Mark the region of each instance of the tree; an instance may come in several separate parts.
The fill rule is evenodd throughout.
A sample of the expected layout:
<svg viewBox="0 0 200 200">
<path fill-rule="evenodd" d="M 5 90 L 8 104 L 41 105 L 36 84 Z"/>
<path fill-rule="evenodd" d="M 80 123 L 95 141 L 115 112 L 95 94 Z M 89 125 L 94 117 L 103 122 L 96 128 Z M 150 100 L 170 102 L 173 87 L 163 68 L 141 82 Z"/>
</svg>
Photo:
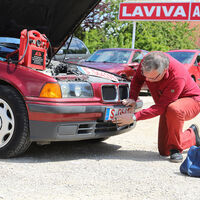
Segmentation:
<svg viewBox="0 0 200 200">
<path fill-rule="evenodd" d="M 147 50 L 150 51 L 154 50 L 167 51 L 171 49 L 191 49 L 196 48 L 195 44 L 195 40 L 194 33 L 195 29 L 191 29 L 189 28 L 189 24 L 186 22 L 178 22 L 174 23 L 170 22 L 157 22 L 153 21 L 155 22 L 137 22 L 136 37 L 135 47 L 138 48 L 142 48 Z"/>
<path fill-rule="evenodd" d="M 87 17 L 82 23 L 76 31 L 75 34 L 78 37 L 83 40 L 85 40 L 85 39 L 87 32 L 94 32 L 91 30 L 101 30 L 99 29 L 103 28 L 103 24 L 108 22 L 110 19 L 108 14 L 107 13 L 109 13 L 109 3 L 105 3 L 104 1 L 101 1 Z M 105 9 L 108 12 L 106 13 L 105 13 Z"/>
<path fill-rule="evenodd" d="M 109 17 L 108 13 L 110 12 L 109 8 L 110 4 L 109 2 L 105 3 L 104 1 L 101 1 L 95 8 L 87 17 L 83 22 L 81 26 L 83 30 L 94 29 L 98 29 L 102 28 L 102 27 L 104 23 L 109 21 Z M 105 11 L 105 10 L 107 10 L 106 14 Z"/>
<path fill-rule="evenodd" d="M 133 22 L 118 21 L 119 4 L 124 1 L 118 0 L 105 0 L 99 4 L 89 16 L 83 23 L 76 32 L 75 35 L 84 41 L 88 47 L 92 54 L 96 49 L 107 48 L 112 48 L 116 47 L 123 48 L 131 48 L 132 44 L 132 36 Z M 144 49 L 149 51 L 156 50 L 167 51 L 171 49 L 191 49 L 196 48 L 194 40 L 194 33 L 195 29 L 190 29 L 188 22 L 179 22 L 175 23 L 171 22 L 159 22 L 154 21 L 152 22 L 137 22 L 136 29 L 135 48 Z"/>
</svg>

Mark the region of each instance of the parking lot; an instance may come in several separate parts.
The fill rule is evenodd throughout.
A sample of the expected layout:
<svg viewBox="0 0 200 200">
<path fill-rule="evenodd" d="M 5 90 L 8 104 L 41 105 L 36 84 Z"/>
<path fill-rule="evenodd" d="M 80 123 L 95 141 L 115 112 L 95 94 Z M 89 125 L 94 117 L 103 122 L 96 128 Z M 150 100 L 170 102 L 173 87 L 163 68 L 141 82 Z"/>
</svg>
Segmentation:
<svg viewBox="0 0 200 200">
<path fill-rule="evenodd" d="M 105 200 L 153 200 L 157 199 L 164 200 L 188 200 L 199 199 L 200 184 L 198 178 L 194 178 L 182 175 L 179 170 L 180 164 L 174 163 L 170 163 L 167 158 L 160 157 L 157 150 L 157 130 L 158 116 L 156 118 L 138 122 L 135 129 L 127 133 L 110 138 L 104 142 L 96 144 L 88 142 L 69 142 L 55 143 L 45 146 L 38 146 L 33 144 L 27 152 L 18 158 L 0 160 L 0 199 L 10 200 L 33 199 L 57 200 L 66 199 L 74 200 L 79 199 L 96 200 L 100 199 Z M 143 96 L 144 108 L 152 104 L 152 100 L 150 96 Z M 192 121 L 199 123 L 199 115 Z M 185 128 L 191 125 L 191 120 L 185 124 Z M 182 155 L 186 156 L 187 151 Z"/>
</svg>

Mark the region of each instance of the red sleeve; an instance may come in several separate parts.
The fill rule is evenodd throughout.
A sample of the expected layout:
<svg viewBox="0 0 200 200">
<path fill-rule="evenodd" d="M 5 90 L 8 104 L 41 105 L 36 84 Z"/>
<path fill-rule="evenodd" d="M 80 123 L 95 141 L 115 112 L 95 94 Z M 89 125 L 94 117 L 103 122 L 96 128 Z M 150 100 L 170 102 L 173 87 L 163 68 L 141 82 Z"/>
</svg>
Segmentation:
<svg viewBox="0 0 200 200">
<path fill-rule="evenodd" d="M 185 80 L 181 78 L 179 79 L 175 79 L 174 81 L 170 81 L 170 82 L 167 88 L 166 87 L 156 104 L 146 109 L 144 109 L 136 113 L 135 114 L 137 121 L 139 120 L 143 120 L 152 118 L 157 116 L 163 114 L 167 106 L 178 99 L 185 85 Z"/>
<path fill-rule="evenodd" d="M 136 101 L 138 97 L 142 86 L 145 80 L 145 77 L 142 75 L 141 70 L 141 63 L 136 71 L 136 73 L 131 81 L 129 96 L 129 98 L 134 99 Z"/>
</svg>

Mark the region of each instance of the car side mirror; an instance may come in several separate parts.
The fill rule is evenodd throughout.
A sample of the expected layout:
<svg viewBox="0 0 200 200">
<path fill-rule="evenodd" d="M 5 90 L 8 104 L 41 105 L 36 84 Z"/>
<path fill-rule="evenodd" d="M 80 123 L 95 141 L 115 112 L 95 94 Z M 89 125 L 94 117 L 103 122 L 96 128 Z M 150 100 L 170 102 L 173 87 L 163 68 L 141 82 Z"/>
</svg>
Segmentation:
<svg viewBox="0 0 200 200">
<path fill-rule="evenodd" d="M 139 63 L 135 62 L 132 63 L 128 65 L 128 66 L 132 68 L 133 70 L 137 70 L 137 69 L 139 65 Z"/>
</svg>

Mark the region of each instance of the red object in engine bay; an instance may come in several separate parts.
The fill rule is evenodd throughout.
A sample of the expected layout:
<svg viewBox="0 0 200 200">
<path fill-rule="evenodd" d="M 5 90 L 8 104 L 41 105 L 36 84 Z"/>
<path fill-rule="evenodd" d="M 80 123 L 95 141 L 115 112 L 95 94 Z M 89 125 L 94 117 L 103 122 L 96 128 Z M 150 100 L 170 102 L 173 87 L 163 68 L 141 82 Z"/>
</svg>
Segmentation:
<svg viewBox="0 0 200 200">
<path fill-rule="evenodd" d="M 49 45 L 49 43 L 46 36 L 43 34 L 42 34 L 35 30 L 27 31 L 25 28 L 21 33 L 20 41 L 19 54 L 19 64 L 32 68 L 36 69 L 45 70 L 46 66 L 46 60 L 47 52 Z"/>
</svg>

